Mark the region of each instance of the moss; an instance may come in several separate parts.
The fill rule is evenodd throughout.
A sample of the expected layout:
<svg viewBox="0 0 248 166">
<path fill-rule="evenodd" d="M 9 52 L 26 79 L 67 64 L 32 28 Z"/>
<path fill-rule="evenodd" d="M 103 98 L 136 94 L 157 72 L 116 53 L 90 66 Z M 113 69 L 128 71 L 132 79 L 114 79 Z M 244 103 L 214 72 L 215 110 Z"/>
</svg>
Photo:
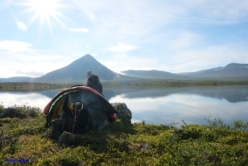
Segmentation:
<svg viewBox="0 0 248 166">
<path fill-rule="evenodd" d="M 8 117 L 4 118 L 0 118 L 1 125 L 0 130 L 0 165 L 10 165 L 5 159 L 27 159 L 29 165 L 125 165 L 248 165 L 248 134 L 245 127 L 246 123 L 239 121 L 234 122 L 233 126 L 224 125 L 221 120 L 209 120 L 209 125 L 200 125 L 194 124 L 188 126 L 185 122 L 179 129 L 172 125 L 155 125 L 142 123 L 130 124 L 119 120 L 112 123 L 102 131 L 92 131 L 85 134 L 82 142 L 77 145 L 67 145 L 61 144 L 56 140 L 52 140 L 48 138 L 47 133 L 49 129 L 44 127 L 45 121 L 45 117 L 41 115 L 27 118 L 16 117 L 12 118 Z M 23 112 L 31 109 L 35 110 L 35 108 L 22 107 Z"/>
</svg>

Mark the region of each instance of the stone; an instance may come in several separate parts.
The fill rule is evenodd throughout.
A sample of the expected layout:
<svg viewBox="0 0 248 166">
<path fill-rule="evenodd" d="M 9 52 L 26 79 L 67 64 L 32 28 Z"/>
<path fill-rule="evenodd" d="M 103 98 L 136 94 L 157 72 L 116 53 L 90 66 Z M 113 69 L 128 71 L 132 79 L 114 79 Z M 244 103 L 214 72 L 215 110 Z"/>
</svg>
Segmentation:
<svg viewBox="0 0 248 166">
<path fill-rule="evenodd" d="M 120 119 L 124 121 L 127 121 L 131 123 L 132 116 L 132 112 L 130 111 L 125 103 L 111 103 L 111 104 L 115 109 L 117 112 L 116 114 L 118 119 Z"/>
<path fill-rule="evenodd" d="M 72 145 L 79 144 L 83 142 L 85 138 L 84 135 L 80 134 L 75 134 L 65 131 L 59 136 L 58 141 L 58 142 L 63 144 Z"/>
<path fill-rule="evenodd" d="M 52 139 L 58 139 L 58 137 L 62 134 L 64 129 L 65 121 L 64 119 L 55 119 L 57 120 L 53 120 L 52 123 L 51 127 L 51 131 L 49 131 L 49 137 Z"/>
</svg>

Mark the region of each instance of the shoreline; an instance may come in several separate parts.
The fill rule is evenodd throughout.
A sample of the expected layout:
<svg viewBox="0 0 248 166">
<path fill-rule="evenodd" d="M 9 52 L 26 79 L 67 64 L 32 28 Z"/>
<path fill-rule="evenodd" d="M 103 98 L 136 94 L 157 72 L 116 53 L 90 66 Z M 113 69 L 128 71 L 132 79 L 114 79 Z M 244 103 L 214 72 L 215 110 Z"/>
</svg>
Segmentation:
<svg viewBox="0 0 248 166">
<path fill-rule="evenodd" d="M 102 83 L 104 88 L 112 88 L 110 87 L 117 88 L 123 87 L 128 88 L 137 88 L 142 87 L 140 88 L 149 87 L 154 87 L 158 88 L 163 87 L 179 87 L 200 86 L 222 86 L 243 85 L 248 85 L 248 81 L 234 81 L 230 82 L 222 81 L 165 81 L 167 80 L 159 81 L 149 80 L 146 80 L 142 81 L 125 81 L 121 83 L 119 82 L 107 82 L 109 83 L 104 82 Z M 9 91 L 40 91 L 44 90 L 61 89 L 69 87 L 74 85 L 76 84 L 63 84 L 43 83 L 39 83 L 19 82 L 8 82 L 4 83 L 0 83 L 0 92 Z"/>
</svg>

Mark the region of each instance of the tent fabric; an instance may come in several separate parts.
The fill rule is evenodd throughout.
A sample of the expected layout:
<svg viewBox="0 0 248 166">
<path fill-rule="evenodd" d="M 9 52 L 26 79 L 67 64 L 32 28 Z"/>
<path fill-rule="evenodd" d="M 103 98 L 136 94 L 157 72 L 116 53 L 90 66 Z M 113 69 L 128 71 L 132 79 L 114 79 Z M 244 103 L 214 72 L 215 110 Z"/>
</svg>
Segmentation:
<svg viewBox="0 0 248 166">
<path fill-rule="evenodd" d="M 47 125 L 50 125 L 52 120 L 58 118 L 67 119 L 75 122 L 73 129 L 75 126 L 75 131 L 78 130 L 84 131 L 98 129 L 102 129 L 106 125 L 109 120 L 116 120 L 116 114 L 115 116 L 116 111 L 113 107 L 100 93 L 93 89 L 85 86 L 77 86 L 73 87 L 64 89 L 55 96 L 47 105 L 42 112 L 47 116 Z M 75 104 L 80 104 L 80 110 L 77 110 L 77 108 L 73 109 L 73 105 L 77 105 Z"/>
</svg>

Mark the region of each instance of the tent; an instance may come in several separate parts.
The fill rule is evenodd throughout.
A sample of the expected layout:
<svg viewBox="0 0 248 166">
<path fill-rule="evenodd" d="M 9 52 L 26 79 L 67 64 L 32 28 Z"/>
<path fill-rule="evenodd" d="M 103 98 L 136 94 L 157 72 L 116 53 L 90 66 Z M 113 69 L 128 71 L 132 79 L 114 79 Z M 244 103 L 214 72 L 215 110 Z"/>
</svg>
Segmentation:
<svg viewBox="0 0 248 166">
<path fill-rule="evenodd" d="M 104 98 L 102 94 L 93 89 L 89 87 L 83 86 L 76 86 L 64 89 L 57 94 L 44 108 L 43 112 L 46 116 L 47 120 L 46 126 L 50 126 L 53 119 L 65 119 L 71 123 L 72 127 L 69 132 L 81 133 L 90 130 L 98 129 L 102 129 L 109 121 L 115 121 L 117 117 L 116 116 L 116 111 L 110 103 Z"/>
</svg>

